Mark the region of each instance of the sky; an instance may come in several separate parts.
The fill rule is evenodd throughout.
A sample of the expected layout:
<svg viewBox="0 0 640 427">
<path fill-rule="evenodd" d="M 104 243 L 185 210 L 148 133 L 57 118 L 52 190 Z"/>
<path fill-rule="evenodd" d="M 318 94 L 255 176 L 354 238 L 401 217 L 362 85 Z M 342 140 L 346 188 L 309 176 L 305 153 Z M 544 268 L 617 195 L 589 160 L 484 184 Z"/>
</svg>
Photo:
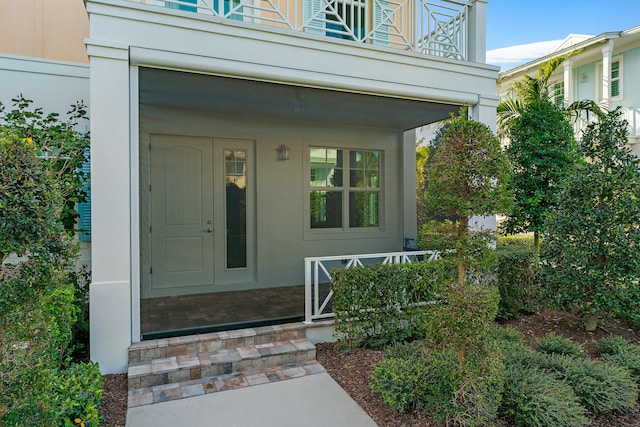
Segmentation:
<svg viewBox="0 0 640 427">
<path fill-rule="evenodd" d="M 547 54 L 557 46 L 570 34 L 583 34 L 595 36 L 607 32 L 622 31 L 640 25 L 640 0 L 489 0 L 487 7 L 487 62 L 494 65 L 499 65 L 502 71 L 506 70 Z"/>
</svg>

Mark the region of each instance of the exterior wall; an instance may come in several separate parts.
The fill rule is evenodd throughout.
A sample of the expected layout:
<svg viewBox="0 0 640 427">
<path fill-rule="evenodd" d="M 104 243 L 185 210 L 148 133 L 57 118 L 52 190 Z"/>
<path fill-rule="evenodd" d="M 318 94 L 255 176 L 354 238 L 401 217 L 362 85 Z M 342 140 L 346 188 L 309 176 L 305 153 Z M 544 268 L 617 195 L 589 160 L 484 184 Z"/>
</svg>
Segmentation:
<svg viewBox="0 0 640 427">
<path fill-rule="evenodd" d="M 226 117 L 219 112 L 178 111 L 170 109 L 147 111 L 143 107 L 141 112 L 140 159 L 142 170 L 147 170 L 149 133 L 159 134 L 220 137 L 255 141 L 257 199 L 256 204 L 257 235 L 256 242 L 257 261 L 255 282 L 217 284 L 210 290 L 223 291 L 291 285 L 304 284 L 303 257 L 398 251 L 402 250 L 404 233 L 403 226 L 403 159 L 404 141 L 403 134 L 398 130 L 350 127 L 328 122 L 299 122 L 291 117 L 265 120 L 249 116 Z M 309 176 L 309 146 L 381 151 L 382 155 L 382 199 L 380 213 L 380 228 L 332 232 L 328 230 L 310 230 L 308 206 L 309 202 L 309 189 L 305 178 Z M 148 231 L 142 228 L 141 242 L 141 272 L 149 271 Z M 276 156 L 277 148 L 281 143 L 290 147 L 290 161 L 279 161 Z M 142 191 L 141 207 L 146 206 L 148 191 Z M 142 176 L 141 189 L 148 188 L 148 178 Z M 411 201 L 416 200 L 413 191 Z M 409 150 L 414 152 L 414 143 Z M 193 292 L 186 288 L 185 293 Z"/>
<path fill-rule="evenodd" d="M 574 80 L 576 88 L 574 93 L 577 100 L 588 99 L 596 99 L 596 61 L 574 68 Z"/>
<path fill-rule="evenodd" d="M 0 54 L 0 102 L 8 112 L 13 108 L 12 99 L 21 94 L 26 98 L 33 101 L 32 108 L 43 108 L 44 114 L 59 113 L 62 120 L 66 119 L 64 114 L 69 111 L 70 107 L 78 101 L 84 101 L 88 109 L 89 101 L 89 69 L 88 64 Z M 90 243 L 81 242 L 78 266 L 91 264 L 91 252 Z M 89 125 L 88 121 L 79 125 L 77 130 L 81 132 L 89 132 Z"/>
<path fill-rule="evenodd" d="M 73 104 L 82 100 L 85 104 L 89 105 L 89 66 L 84 64 L 28 57 L 0 54 L 0 101 L 8 111 L 12 107 L 12 99 L 21 94 L 26 98 L 34 101 L 33 106 L 42 108 L 45 114 L 53 112 L 60 113 L 63 117 Z M 88 122 L 79 131 L 88 131 Z"/>
<path fill-rule="evenodd" d="M 0 0 L 0 52 L 17 55 L 87 63 L 88 61 L 84 44 L 84 40 L 89 34 L 88 17 L 82 0 Z"/>
</svg>

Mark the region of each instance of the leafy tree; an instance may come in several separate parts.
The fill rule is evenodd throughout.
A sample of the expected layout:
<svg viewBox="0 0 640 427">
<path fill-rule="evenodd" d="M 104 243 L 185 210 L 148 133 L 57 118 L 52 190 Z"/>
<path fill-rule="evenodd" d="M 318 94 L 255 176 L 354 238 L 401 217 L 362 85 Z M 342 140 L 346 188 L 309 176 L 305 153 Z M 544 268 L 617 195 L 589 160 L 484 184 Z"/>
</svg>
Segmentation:
<svg viewBox="0 0 640 427">
<path fill-rule="evenodd" d="M 607 114 L 602 121 L 590 124 L 584 134 L 580 149 L 587 161 L 577 165 L 568 176 L 559 193 L 557 206 L 546 221 L 547 232 L 542 254 L 545 261 L 544 272 L 548 282 L 549 295 L 560 308 L 576 311 L 584 315 L 604 315 L 628 310 L 634 299 L 638 298 L 637 280 L 640 275 L 640 184 L 640 161 L 630 151 L 627 145 L 627 124 L 618 109 Z"/>
<path fill-rule="evenodd" d="M 495 317 L 499 297 L 496 289 L 488 288 L 483 280 L 482 267 L 490 250 L 488 244 L 492 234 L 485 230 L 471 230 L 468 225 L 469 219 L 474 216 L 489 215 L 504 211 L 509 205 L 511 198 L 507 184 L 510 175 L 509 164 L 497 138 L 485 124 L 466 119 L 466 109 L 462 109 L 459 116 L 452 118 L 439 140 L 438 147 L 428 165 L 425 200 L 428 209 L 436 214 L 456 218 L 451 236 L 457 268 L 457 281 L 441 290 L 441 296 L 447 303 L 434 306 L 430 309 L 431 317 L 427 329 L 438 345 L 456 349 L 458 353 L 459 370 L 463 369 L 469 345 L 481 342 L 484 332 Z M 471 284 L 465 283 L 472 272 L 481 272 Z"/>
<path fill-rule="evenodd" d="M 507 233 L 512 234 L 524 232 L 534 232 L 534 249 L 539 253 L 539 238 L 544 229 L 544 218 L 555 205 L 558 186 L 579 157 L 578 150 L 573 134 L 573 130 L 564 113 L 545 98 L 532 100 L 524 106 L 520 114 L 511 120 L 508 132 L 510 143 L 506 152 L 512 164 L 513 176 L 511 186 L 514 196 L 514 202 L 504 227 Z"/>
<path fill-rule="evenodd" d="M 45 115 L 42 109 L 32 107 L 33 102 L 20 95 L 13 99 L 13 109 L 5 112 L 5 108 L 0 102 L 0 130 L 9 130 L 20 138 L 27 139 L 32 142 L 38 156 L 47 161 L 43 164 L 50 169 L 59 184 L 59 190 L 64 200 L 64 204 L 60 216 L 66 230 L 73 233 L 78 215 L 75 204 L 86 201 L 85 183 L 89 178 L 82 168 L 89 145 L 89 135 L 78 132 L 76 127 L 82 122 L 87 120 L 86 108 L 82 102 L 72 105 L 66 121 L 62 121 L 59 113 L 52 113 Z"/>
</svg>

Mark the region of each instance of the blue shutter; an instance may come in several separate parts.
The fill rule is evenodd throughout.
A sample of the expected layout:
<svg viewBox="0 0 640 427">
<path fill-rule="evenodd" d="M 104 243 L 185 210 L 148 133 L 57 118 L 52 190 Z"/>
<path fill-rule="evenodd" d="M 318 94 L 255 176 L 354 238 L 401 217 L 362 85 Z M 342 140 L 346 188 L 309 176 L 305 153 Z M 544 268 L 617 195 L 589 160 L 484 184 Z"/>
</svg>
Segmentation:
<svg viewBox="0 0 640 427">
<path fill-rule="evenodd" d="M 325 18 L 323 0 L 303 0 L 303 17 L 305 25 L 304 31 L 309 33 L 321 35 L 325 35 L 325 23 L 317 18 Z"/>
<path fill-rule="evenodd" d="M 386 1 L 378 0 L 374 0 L 373 4 L 374 4 L 373 24 L 374 28 L 373 39 L 374 37 L 373 44 L 379 46 L 389 46 L 388 39 L 389 41 L 389 25 L 387 25 L 388 19 L 387 15 L 391 14 L 391 9 L 389 3 Z"/>
<path fill-rule="evenodd" d="M 79 214 L 78 223 L 79 232 L 78 235 L 78 239 L 83 242 L 91 241 L 91 199 L 90 178 L 88 178 L 85 183 L 85 190 L 87 194 L 86 201 L 77 204 L 77 209 Z M 82 171 L 90 177 L 90 164 L 89 152 L 88 148 L 85 154 L 86 160 L 82 167 Z"/>
</svg>

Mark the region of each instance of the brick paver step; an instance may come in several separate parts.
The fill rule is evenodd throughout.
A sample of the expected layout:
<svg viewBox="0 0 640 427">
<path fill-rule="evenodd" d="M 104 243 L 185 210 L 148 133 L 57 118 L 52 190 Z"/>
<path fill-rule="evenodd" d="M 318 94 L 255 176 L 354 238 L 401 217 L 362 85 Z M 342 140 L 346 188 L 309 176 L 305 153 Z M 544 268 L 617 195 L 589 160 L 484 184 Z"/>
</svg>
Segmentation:
<svg viewBox="0 0 640 427">
<path fill-rule="evenodd" d="M 180 341 L 176 341 L 176 346 L 170 347 L 172 351 L 165 352 L 164 356 L 136 361 L 130 361 L 128 372 L 129 391 L 134 390 L 203 379 L 242 372 L 265 371 L 270 368 L 302 363 L 315 359 L 315 347 L 305 338 L 297 338 L 279 341 L 249 344 L 244 340 L 237 340 L 242 337 L 256 337 L 243 330 L 227 333 L 229 338 L 233 343 L 242 345 L 232 348 L 228 348 L 229 341 L 225 341 L 224 346 L 209 345 L 218 341 L 205 341 L 193 340 L 187 337 Z M 200 351 L 174 351 L 178 349 L 183 349 L 182 345 L 190 346 L 195 345 Z M 203 342 L 208 345 L 200 346 Z"/>
<path fill-rule="evenodd" d="M 129 348 L 129 364 L 136 363 L 179 356 L 196 357 L 202 353 L 212 353 L 224 349 L 237 349 L 237 348 L 305 338 L 307 326 L 301 322 L 295 323 L 234 330 L 179 337 L 157 339 L 133 343 Z"/>
<path fill-rule="evenodd" d="M 326 372 L 324 368 L 315 359 L 302 362 L 292 363 L 256 370 L 249 370 L 175 382 L 138 388 L 129 390 L 128 399 L 128 407 L 133 407 L 174 400 L 229 390 L 258 385 Z"/>
</svg>

